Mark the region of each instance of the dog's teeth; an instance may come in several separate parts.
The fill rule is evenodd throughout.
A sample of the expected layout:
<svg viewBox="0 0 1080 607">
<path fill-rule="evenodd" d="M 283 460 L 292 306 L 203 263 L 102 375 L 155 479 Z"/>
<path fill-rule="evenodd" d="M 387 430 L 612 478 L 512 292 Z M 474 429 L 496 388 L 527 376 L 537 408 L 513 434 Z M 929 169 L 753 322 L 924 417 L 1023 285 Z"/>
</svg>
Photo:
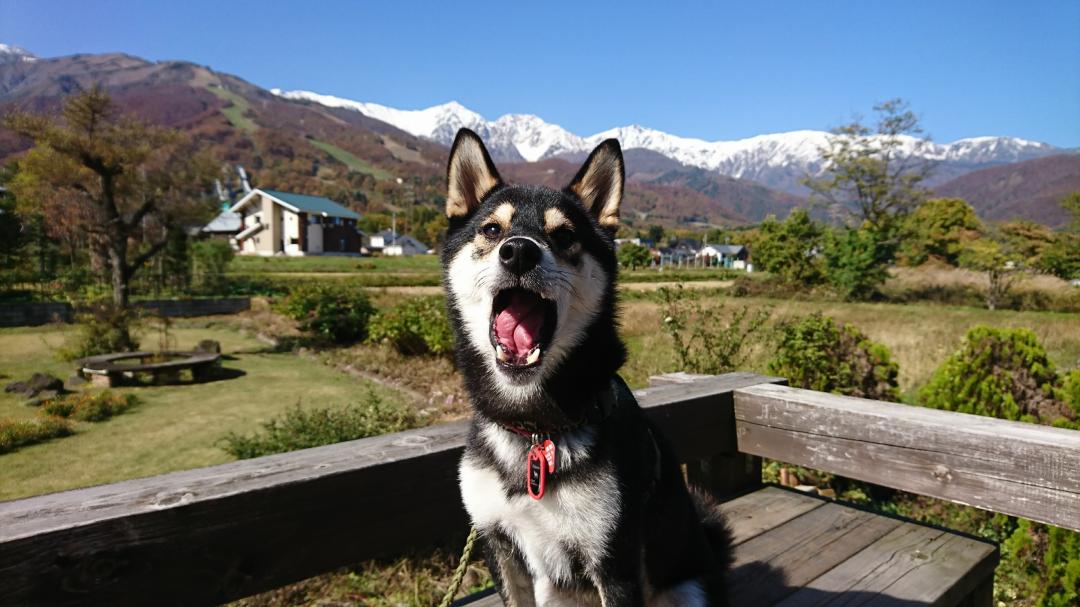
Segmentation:
<svg viewBox="0 0 1080 607">
<path fill-rule="evenodd" d="M 505 347 L 500 344 L 496 346 L 497 353 L 497 357 L 500 362 L 509 362 L 511 359 L 511 355 Z"/>
<path fill-rule="evenodd" d="M 538 361 L 540 356 L 540 347 L 536 345 L 529 353 L 527 357 L 526 364 L 531 365 Z"/>
</svg>

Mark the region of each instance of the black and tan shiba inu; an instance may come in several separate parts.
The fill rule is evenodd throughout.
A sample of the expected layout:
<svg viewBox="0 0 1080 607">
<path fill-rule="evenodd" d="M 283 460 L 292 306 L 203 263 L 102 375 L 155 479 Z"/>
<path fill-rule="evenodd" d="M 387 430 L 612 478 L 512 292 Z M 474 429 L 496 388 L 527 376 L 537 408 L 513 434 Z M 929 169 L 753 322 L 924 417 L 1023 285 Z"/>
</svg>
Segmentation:
<svg viewBox="0 0 1080 607">
<path fill-rule="evenodd" d="M 613 236 L 617 228 L 624 183 L 624 165 L 618 141 L 600 143 L 565 190 L 504 184 L 478 135 L 464 128 L 458 134 L 449 156 L 447 209 L 449 228 L 442 256 L 449 314 L 456 336 L 456 354 L 475 412 L 459 474 L 464 504 L 487 549 L 487 558 L 507 607 L 570 605 L 697 607 L 726 605 L 723 577 L 729 558 L 729 543 L 722 519 L 707 499 L 687 489 L 672 450 L 644 417 L 633 396 L 616 373 L 625 360 L 625 350 L 617 334 L 615 291 L 617 267 Z"/>
</svg>

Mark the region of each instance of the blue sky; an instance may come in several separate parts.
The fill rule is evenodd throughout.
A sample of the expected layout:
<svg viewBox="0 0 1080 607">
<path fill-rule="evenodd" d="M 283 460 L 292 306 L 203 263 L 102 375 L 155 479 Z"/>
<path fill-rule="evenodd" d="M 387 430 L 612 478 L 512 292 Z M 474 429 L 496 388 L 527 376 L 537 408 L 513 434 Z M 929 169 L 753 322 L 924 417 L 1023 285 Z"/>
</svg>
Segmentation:
<svg viewBox="0 0 1080 607">
<path fill-rule="evenodd" d="M 825 129 L 837 126 L 881 100 L 897 96 L 909 100 L 930 136 L 941 142 L 978 135 L 1012 135 L 1068 147 L 1080 146 L 1080 5 L 1079 1 L 967 2 L 818 2 L 688 3 L 671 6 L 661 2 L 536 3 L 370 2 L 113 1 L 0 0 L 0 42 L 14 43 L 44 57 L 84 52 L 122 51 L 150 59 L 185 59 L 237 75 L 266 88 L 303 89 L 411 109 L 456 100 L 492 119 L 505 113 L 533 113 L 582 135 L 634 123 L 686 136 L 724 140 L 802 128 Z"/>
</svg>

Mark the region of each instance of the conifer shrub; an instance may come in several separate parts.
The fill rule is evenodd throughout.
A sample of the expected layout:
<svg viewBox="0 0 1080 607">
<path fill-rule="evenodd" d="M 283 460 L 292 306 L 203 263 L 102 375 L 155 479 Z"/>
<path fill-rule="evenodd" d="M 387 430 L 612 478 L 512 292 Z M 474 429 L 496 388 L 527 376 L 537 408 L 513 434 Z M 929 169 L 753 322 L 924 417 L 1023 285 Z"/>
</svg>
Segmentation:
<svg viewBox="0 0 1080 607">
<path fill-rule="evenodd" d="M 981 326 L 970 329 L 958 350 L 939 367 L 920 394 L 922 405 L 941 409 L 1076 429 L 1080 428 L 1080 371 L 1073 371 L 1060 378 L 1034 333 L 1027 329 L 995 328 Z M 1002 558 L 995 578 L 995 595 L 998 600 L 1008 602 L 1019 600 L 1042 607 L 1060 607 L 1077 604 L 1080 599 L 1080 533 L 1013 517 L 973 511 L 972 519 L 993 522 L 999 533 L 993 534 L 963 525 L 959 528 L 1001 541 Z M 974 510 L 951 504 L 943 507 L 945 525 L 956 526 L 957 512 Z"/>
<path fill-rule="evenodd" d="M 351 343 L 362 341 L 367 337 L 369 320 L 376 312 L 363 288 L 354 284 L 320 281 L 293 286 L 277 307 L 280 312 L 298 322 L 300 329 L 318 337 L 337 343 Z"/>
<path fill-rule="evenodd" d="M 1064 400 L 1071 410 L 1073 415 L 1073 419 L 1080 420 L 1080 369 L 1075 369 L 1065 375 L 1062 392 Z"/>
<path fill-rule="evenodd" d="M 959 350 L 949 357 L 935 372 L 920 394 L 921 404 L 934 408 L 1006 419 L 1051 424 L 1063 419 L 1070 422 L 1076 418 L 1075 412 L 1064 402 L 1060 379 L 1045 350 L 1031 330 L 1020 328 L 998 328 L 978 326 L 971 329 L 965 337 Z"/>
<path fill-rule="evenodd" d="M 393 308 L 375 316 L 370 323 L 369 341 L 388 344 L 404 355 L 448 355 L 452 349 L 453 337 L 447 316 L 444 297 L 435 296 L 409 299 Z"/>
<path fill-rule="evenodd" d="M 769 372 L 787 378 L 790 385 L 801 388 L 878 400 L 898 401 L 898 365 L 891 360 L 891 354 L 885 346 L 871 340 L 854 326 L 839 323 L 819 312 L 786 321 L 778 326 L 778 345 L 775 356 L 768 364 Z"/>
</svg>

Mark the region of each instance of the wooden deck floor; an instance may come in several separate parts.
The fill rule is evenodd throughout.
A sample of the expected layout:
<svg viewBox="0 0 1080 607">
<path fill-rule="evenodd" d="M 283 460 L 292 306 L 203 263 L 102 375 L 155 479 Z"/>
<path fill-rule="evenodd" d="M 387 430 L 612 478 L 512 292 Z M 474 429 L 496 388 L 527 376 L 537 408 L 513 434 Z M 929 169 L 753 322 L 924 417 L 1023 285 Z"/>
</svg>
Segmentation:
<svg viewBox="0 0 1080 607">
<path fill-rule="evenodd" d="M 803 607 L 827 605 L 904 607 L 909 606 L 990 606 L 993 572 L 999 553 L 993 544 L 895 518 L 879 515 L 776 487 L 768 487 L 722 504 L 736 543 L 735 562 L 729 578 L 732 605 L 739 607 L 777 606 Z M 476 607 L 500 607 L 502 603 L 497 596 L 488 596 L 461 603 Z"/>
</svg>

